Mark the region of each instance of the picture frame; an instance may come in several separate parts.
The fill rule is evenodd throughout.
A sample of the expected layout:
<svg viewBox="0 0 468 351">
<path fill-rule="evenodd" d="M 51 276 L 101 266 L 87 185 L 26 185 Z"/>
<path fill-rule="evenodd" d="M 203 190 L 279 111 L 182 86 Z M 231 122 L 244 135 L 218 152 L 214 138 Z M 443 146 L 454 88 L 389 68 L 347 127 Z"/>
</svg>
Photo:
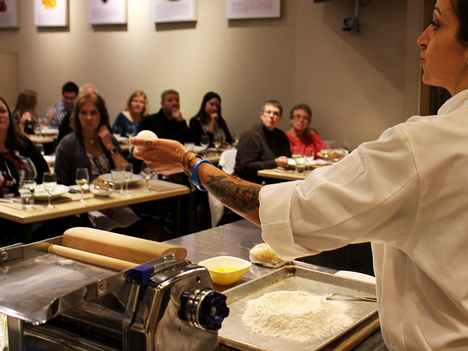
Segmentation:
<svg viewBox="0 0 468 351">
<path fill-rule="evenodd" d="M 68 27 L 68 0 L 34 0 L 34 15 L 35 25 L 39 27 Z"/>
<path fill-rule="evenodd" d="M 227 19 L 245 19 L 268 18 L 281 18 L 281 0 L 226 0 L 226 15 Z"/>
<path fill-rule="evenodd" d="M 197 21 L 197 0 L 154 0 L 152 5 L 153 9 L 152 13 L 153 15 L 153 23 L 191 22 Z"/>
<path fill-rule="evenodd" d="M 17 0 L 0 0 L 0 28 L 18 28 L 18 13 Z"/>
<path fill-rule="evenodd" d="M 123 25 L 127 24 L 127 0 L 88 0 L 88 20 L 91 25 Z"/>
</svg>

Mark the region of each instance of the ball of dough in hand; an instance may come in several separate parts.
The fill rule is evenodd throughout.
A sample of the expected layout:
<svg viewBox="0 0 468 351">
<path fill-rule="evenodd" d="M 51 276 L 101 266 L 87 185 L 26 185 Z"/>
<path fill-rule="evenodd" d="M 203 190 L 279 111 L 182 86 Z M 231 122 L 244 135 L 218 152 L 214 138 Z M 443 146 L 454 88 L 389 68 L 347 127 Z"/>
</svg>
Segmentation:
<svg viewBox="0 0 468 351">
<path fill-rule="evenodd" d="M 135 137 L 135 139 L 143 140 L 146 142 L 150 142 L 154 141 L 158 139 L 157 135 L 153 132 L 149 130 L 141 130 Z M 145 148 L 145 146 L 136 146 L 133 151 L 134 154 L 143 151 Z"/>
<path fill-rule="evenodd" d="M 134 137 L 137 139 L 139 139 L 147 141 L 153 141 L 158 139 L 157 135 L 153 132 L 149 130 L 142 130 Z"/>
</svg>

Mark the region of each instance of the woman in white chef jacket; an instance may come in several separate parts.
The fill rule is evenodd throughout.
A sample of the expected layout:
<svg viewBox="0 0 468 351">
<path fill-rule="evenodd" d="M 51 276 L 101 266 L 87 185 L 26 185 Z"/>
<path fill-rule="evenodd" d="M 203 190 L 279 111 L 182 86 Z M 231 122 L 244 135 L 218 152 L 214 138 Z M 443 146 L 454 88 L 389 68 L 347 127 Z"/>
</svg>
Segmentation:
<svg viewBox="0 0 468 351">
<path fill-rule="evenodd" d="M 420 49 L 424 83 L 446 88 L 453 95 L 440 109 L 437 116 L 415 117 L 384 132 L 378 140 L 360 145 L 357 149 L 336 165 L 314 171 L 305 181 L 281 183 L 262 187 L 227 175 L 203 161 L 174 141 L 163 140 L 153 141 L 133 140 L 133 144 L 145 147 L 138 149 L 137 156 L 152 164 L 155 169 L 183 168 L 191 173 L 194 184 L 205 188 L 231 208 L 262 227 L 262 237 L 284 258 L 294 258 L 340 247 L 345 244 L 372 241 L 382 331 L 386 345 L 391 350 L 468 350 L 468 66 L 468 0 L 438 0 L 434 6 L 433 20 L 417 40 Z"/>
</svg>

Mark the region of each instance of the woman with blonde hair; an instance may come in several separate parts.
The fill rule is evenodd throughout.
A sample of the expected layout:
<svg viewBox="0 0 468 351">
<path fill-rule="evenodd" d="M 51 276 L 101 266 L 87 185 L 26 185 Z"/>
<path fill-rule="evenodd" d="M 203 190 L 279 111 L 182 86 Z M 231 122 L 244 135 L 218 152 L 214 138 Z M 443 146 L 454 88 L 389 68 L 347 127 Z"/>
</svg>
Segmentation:
<svg viewBox="0 0 468 351">
<path fill-rule="evenodd" d="M 120 112 L 117 116 L 112 126 L 112 132 L 123 136 L 132 135 L 136 133 L 138 125 L 146 115 L 148 100 L 147 96 L 142 90 L 137 90 L 131 94 L 127 101 L 126 109 Z"/>
</svg>

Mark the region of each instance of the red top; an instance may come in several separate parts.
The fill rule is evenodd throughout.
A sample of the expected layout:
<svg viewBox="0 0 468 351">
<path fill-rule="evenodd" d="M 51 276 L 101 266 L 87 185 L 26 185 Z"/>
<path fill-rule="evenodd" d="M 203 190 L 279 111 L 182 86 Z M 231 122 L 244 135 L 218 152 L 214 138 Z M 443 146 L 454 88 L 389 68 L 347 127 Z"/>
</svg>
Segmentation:
<svg viewBox="0 0 468 351">
<path fill-rule="evenodd" d="M 309 134 L 305 139 L 301 139 L 296 136 L 292 130 L 287 132 L 287 136 L 289 140 L 291 149 L 291 154 L 294 155 L 296 154 L 306 156 L 314 156 L 323 149 L 328 148 L 327 144 L 323 142 L 318 132 L 311 130 Z"/>
</svg>

